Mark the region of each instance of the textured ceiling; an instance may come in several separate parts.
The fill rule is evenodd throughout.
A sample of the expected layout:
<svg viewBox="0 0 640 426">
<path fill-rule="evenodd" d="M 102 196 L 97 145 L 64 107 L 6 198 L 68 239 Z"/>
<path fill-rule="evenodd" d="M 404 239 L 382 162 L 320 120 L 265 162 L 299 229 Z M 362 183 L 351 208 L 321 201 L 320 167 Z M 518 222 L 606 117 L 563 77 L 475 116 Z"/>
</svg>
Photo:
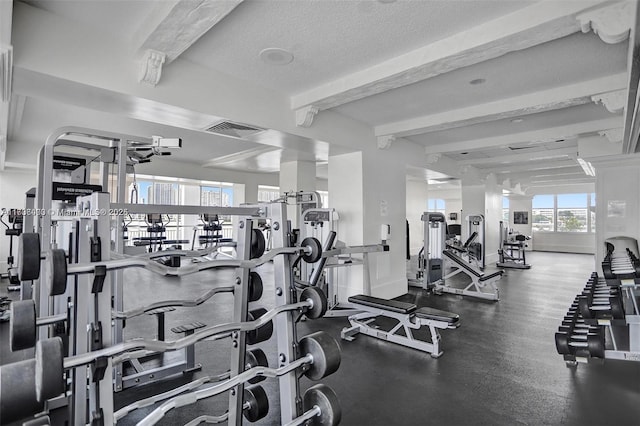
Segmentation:
<svg viewBox="0 0 640 426">
<path fill-rule="evenodd" d="M 343 102 L 331 110 L 371 126 L 373 134 L 388 135 L 377 131 L 382 126 L 429 116 L 444 116 L 428 133 L 418 126 L 399 136 L 453 163 L 467 164 L 474 159 L 474 167 L 498 172 L 501 165 L 526 163 L 526 157 L 520 154 L 565 149 L 556 159 L 531 161 L 531 167 L 551 175 L 556 168 L 563 179 L 580 171 L 571 152 L 578 149 L 578 137 L 597 135 L 599 131 L 623 126 L 623 111 L 612 113 L 591 99 L 601 85 L 578 99 L 563 99 L 552 110 L 530 114 L 526 112 L 545 110 L 544 100 L 519 109 L 513 106 L 510 98 L 523 97 L 547 90 L 564 93 L 570 86 L 627 74 L 629 41 L 607 44 L 591 31 L 581 32 L 574 16 L 562 17 L 553 21 L 553 40 L 523 49 L 502 33 L 502 26 L 493 28 L 496 43 L 506 43 L 508 53 L 494 57 L 490 40 L 476 54 L 477 62 L 404 86 L 379 81 L 373 84 L 390 90 L 367 93 L 359 100 Z M 149 91 L 176 90 L 169 84 L 184 83 L 171 72 L 182 67 L 196 67 L 232 77 L 251 86 L 271 89 L 284 99 L 333 85 L 347 87 L 359 78 L 352 73 L 365 72 L 382 62 L 401 66 L 409 53 L 457 35 L 456 42 L 474 44 L 464 36 L 475 27 L 503 17 L 514 17 L 514 28 L 527 28 L 528 22 L 521 10 L 540 3 L 553 12 L 581 2 L 560 1 L 402 0 L 391 2 L 367 0 L 245 0 L 192 44 L 175 63 L 164 65 L 165 80 Z M 329 144 L 317 142 L 306 153 L 295 149 L 298 138 L 273 129 L 246 140 L 219 137 L 196 131 L 217 118 L 184 108 L 158 108 L 144 98 L 128 99 L 125 92 L 106 98 L 95 95 L 108 92 L 107 83 L 99 82 L 91 90 L 60 75 L 42 81 L 47 87 L 58 86 L 55 101 L 28 97 L 19 132 L 24 139 L 42 140 L 51 129 L 63 123 L 112 128 L 146 134 L 183 135 L 189 146 L 174 158 L 202 165 L 268 172 L 277 171 L 280 161 L 299 158 L 318 162 L 321 177 L 325 175 Z M 161 10 L 169 10 L 172 3 L 167 1 L 103 0 L 27 0 L 28 4 L 63 18 L 74 28 L 91 29 L 113 41 L 114 49 L 136 50 L 135 41 Z M 258 57 L 261 50 L 271 47 L 289 49 L 295 58 L 289 65 L 266 64 Z M 432 180 L 431 159 L 422 167 L 408 169 L 411 179 Z M 458 110 L 492 102 L 496 111 L 477 111 L 469 118 Z M 137 56 L 130 52 L 131 63 L 121 64 L 135 72 Z M 448 70 L 449 62 L 435 60 L 434 69 Z M 24 70 L 15 77 L 18 89 L 23 83 Z M 554 129 L 566 126 L 579 129 L 569 133 Z M 602 129 L 582 124 L 602 122 Z M 456 144 L 469 144 L 465 149 L 450 148 Z M 484 79 L 482 84 L 470 85 L 474 79 Z M 175 34 L 162 34 L 168 37 L 181 35 L 178 27 Z M 295 110 L 287 120 L 294 120 Z M 188 87 L 195 94 L 198 88 Z"/>
</svg>

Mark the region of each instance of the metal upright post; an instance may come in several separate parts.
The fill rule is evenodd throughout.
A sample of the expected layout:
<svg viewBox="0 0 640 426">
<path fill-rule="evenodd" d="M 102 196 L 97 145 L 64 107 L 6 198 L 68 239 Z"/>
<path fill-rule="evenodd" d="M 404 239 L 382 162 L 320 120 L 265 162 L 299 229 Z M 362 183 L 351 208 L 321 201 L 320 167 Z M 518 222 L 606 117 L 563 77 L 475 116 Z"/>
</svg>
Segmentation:
<svg viewBox="0 0 640 426">
<path fill-rule="evenodd" d="M 274 320 L 274 328 L 276 332 L 277 341 L 278 363 L 279 367 L 285 366 L 297 358 L 297 339 L 295 325 L 295 316 L 299 314 L 294 311 L 280 314 Z M 285 424 L 291 421 L 302 413 L 301 400 L 299 396 L 299 385 L 296 371 L 292 371 L 279 377 L 281 417 L 281 424 Z M 296 298 L 296 290 L 293 284 L 290 255 L 282 255 L 275 258 L 273 262 L 275 287 L 276 307 L 293 303 Z M 286 210 L 286 203 L 274 203 L 269 205 L 269 215 L 271 219 L 271 228 L 274 247 L 289 247 L 289 234 Z"/>
<path fill-rule="evenodd" d="M 237 268 L 234 286 L 234 301 L 233 322 L 243 322 L 247 321 L 248 306 L 248 281 L 250 272 L 248 268 Z M 232 343 L 230 363 L 230 377 L 232 378 L 243 372 L 245 367 L 246 341 L 246 332 L 240 332 L 236 331 L 232 333 Z M 251 242 L 253 221 L 246 217 L 240 219 L 238 224 L 237 259 L 249 260 L 251 256 Z M 228 425 L 241 425 L 242 421 L 244 397 L 244 384 L 242 383 L 230 390 L 229 397 L 229 410 Z"/>
</svg>

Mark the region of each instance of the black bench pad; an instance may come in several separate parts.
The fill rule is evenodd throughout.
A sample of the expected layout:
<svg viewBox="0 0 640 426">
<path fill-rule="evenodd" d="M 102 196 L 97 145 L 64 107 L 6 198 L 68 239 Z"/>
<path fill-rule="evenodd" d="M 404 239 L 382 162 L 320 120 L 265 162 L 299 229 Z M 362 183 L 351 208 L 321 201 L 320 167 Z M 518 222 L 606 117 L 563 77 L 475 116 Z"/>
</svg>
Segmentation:
<svg viewBox="0 0 640 426">
<path fill-rule="evenodd" d="M 459 321 L 459 315 L 457 314 L 432 308 L 426 307 L 422 307 L 415 311 L 416 316 L 419 318 L 435 320 L 449 323 L 453 324 Z"/>
<path fill-rule="evenodd" d="M 391 300 L 384 299 L 365 295 L 355 295 L 348 298 L 348 301 L 354 303 L 381 309 L 396 313 L 409 314 L 414 312 L 418 307 L 414 304 Z"/>
</svg>

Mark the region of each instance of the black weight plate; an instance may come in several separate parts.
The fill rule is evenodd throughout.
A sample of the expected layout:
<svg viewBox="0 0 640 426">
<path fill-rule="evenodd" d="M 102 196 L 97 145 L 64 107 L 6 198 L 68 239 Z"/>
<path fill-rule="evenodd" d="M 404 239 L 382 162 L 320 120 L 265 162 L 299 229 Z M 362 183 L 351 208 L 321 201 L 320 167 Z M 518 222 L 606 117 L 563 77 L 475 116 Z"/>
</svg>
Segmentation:
<svg viewBox="0 0 640 426">
<path fill-rule="evenodd" d="M 268 361 L 266 355 L 262 349 L 257 348 L 246 352 L 246 369 L 248 369 L 259 366 L 268 367 Z M 257 376 L 249 380 L 249 383 L 254 384 L 259 383 L 267 378 L 263 376 Z"/>
<path fill-rule="evenodd" d="M 334 391 L 328 386 L 324 384 L 316 384 L 310 388 L 304 393 L 303 400 L 303 409 L 306 412 L 316 407 L 320 408 L 321 413 L 310 419 L 307 425 L 320 426 L 334 426 L 339 424 L 341 420 L 341 406 L 338 398 Z"/>
<path fill-rule="evenodd" d="M 63 363 L 64 356 L 63 351 L 63 343 L 60 337 L 55 337 L 38 341 L 36 344 L 36 369 L 35 380 L 36 396 L 38 401 L 42 402 L 57 396 L 64 392 L 65 388 L 65 383 Z"/>
<path fill-rule="evenodd" d="M 264 253 L 266 248 L 266 244 L 265 240 L 264 235 L 261 230 L 257 229 L 252 229 L 251 241 L 250 254 L 250 258 L 253 259 L 261 257 Z"/>
<path fill-rule="evenodd" d="M 36 344 L 36 315 L 35 302 L 29 298 L 29 300 L 15 301 L 10 304 L 10 326 L 9 331 L 10 347 L 11 351 L 15 351 L 24 349 L 31 348 Z"/>
<path fill-rule="evenodd" d="M 269 402 L 265 391 L 260 384 L 244 388 L 244 400 L 249 403 L 249 407 L 245 409 L 243 413 L 246 419 L 251 422 L 255 422 L 263 418 L 268 414 L 269 408 Z"/>
<path fill-rule="evenodd" d="M 328 376 L 338 370 L 341 360 L 341 351 L 340 347 L 334 338 L 324 331 L 318 331 L 302 338 L 299 343 L 301 357 L 311 353 L 313 359 L 313 363 L 308 365 L 308 369 L 304 372 L 305 376 L 312 380 L 316 381 Z"/>
<path fill-rule="evenodd" d="M 36 233 L 24 233 L 20 235 L 18 242 L 18 255 L 17 259 L 18 277 L 20 281 L 37 280 L 40 275 L 40 259 L 41 255 L 40 246 L 40 236 Z"/>
<path fill-rule="evenodd" d="M 261 326 L 256 329 L 248 331 L 246 336 L 247 338 L 247 344 L 252 345 L 266 341 L 270 339 L 273 333 L 273 322 L 269 320 L 269 322 Z M 249 312 L 247 320 L 252 321 L 256 320 L 266 313 L 268 311 L 263 308 L 259 308 Z"/>
<path fill-rule="evenodd" d="M 605 358 L 605 344 L 604 335 L 601 333 L 588 333 L 587 336 L 587 343 L 589 354 L 593 357 L 601 358 Z"/>
<path fill-rule="evenodd" d="M 580 312 L 583 318 L 588 319 L 589 319 L 593 318 L 593 314 L 589 308 L 589 304 L 588 299 L 589 298 L 581 296 L 578 300 L 578 304 Z"/>
<path fill-rule="evenodd" d="M 311 237 L 307 237 L 301 242 L 301 247 L 310 247 L 312 252 L 303 254 L 302 259 L 307 263 L 314 263 L 318 261 L 322 256 L 322 247 L 320 242 L 315 238 Z"/>
<path fill-rule="evenodd" d="M 311 319 L 315 319 L 320 318 L 326 313 L 327 307 L 327 299 L 324 293 L 317 287 L 306 287 L 301 294 L 300 301 L 312 300 L 313 307 L 308 308 L 304 311 L 306 316 Z"/>
<path fill-rule="evenodd" d="M 260 274 L 252 270 L 249 275 L 249 296 L 248 298 L 249 302 L 254 302 L 260 300 L 263 294 L 263 282 Z"/>
<path fill-rule="evenodd" d="M 625 319 L 625 314 L 623 302 L 620 296 L 616 296 L 610 297 L 611 314 L 614 319 Z"/>
<path fill-rule="evenodd" d="M 0 367 L 0 424 L 4 425 L 35 414 L 43 410 L 45 401 L 39 402 L 36 397 L 35 382 L 34 378 L 36 370 L 36 363 L 35 359 L 26 360 L 4 365 Z"/>
<path fill-rule="evenodd" d="M 571 354 L 571 349 L 569 345 L 569 335 L 565 333 L 555 333 L 555 341 L 556 347 L 558 354 L 567 355 Z"/>
<path fill-rule="evenodd" d="M 66 292 L 67 282 L 67 262 L 65 252 L 63 249 L 52 249 L 50 253 L 50 259 L 48 259 L 51 270 L 50 269 L 51 282 L 50 295 L 52 296 L 64 294 Z"/>
</svg>

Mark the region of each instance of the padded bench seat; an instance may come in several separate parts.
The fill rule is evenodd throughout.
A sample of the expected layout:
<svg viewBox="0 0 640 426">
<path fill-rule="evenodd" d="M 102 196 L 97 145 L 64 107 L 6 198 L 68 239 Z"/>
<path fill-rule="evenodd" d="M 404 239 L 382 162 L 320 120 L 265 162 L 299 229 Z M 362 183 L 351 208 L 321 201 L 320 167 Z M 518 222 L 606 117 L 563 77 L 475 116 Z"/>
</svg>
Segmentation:
<svg viewBox="0 0 640 426">
<path fill-rule="evenodd" d="M 415 315 L 419 318 L 428 319 L 445 322 L 451 324 L 457 323 L 459 320 L 459 315 L 457 314 L 432 308 L 428 307 L 423 307 L 415 310 Z"/>
<path fill-rule="evenodd" d="M 355 295 L 348 298 L 349 303 L 350 302 L 385 310 L 392 312 L 404 314 L 410 314 L 417 310 L 417 306 L 414 304 L 391 300 L 384 299 L 376 297 L 364 295 Z"/>
</svg>

